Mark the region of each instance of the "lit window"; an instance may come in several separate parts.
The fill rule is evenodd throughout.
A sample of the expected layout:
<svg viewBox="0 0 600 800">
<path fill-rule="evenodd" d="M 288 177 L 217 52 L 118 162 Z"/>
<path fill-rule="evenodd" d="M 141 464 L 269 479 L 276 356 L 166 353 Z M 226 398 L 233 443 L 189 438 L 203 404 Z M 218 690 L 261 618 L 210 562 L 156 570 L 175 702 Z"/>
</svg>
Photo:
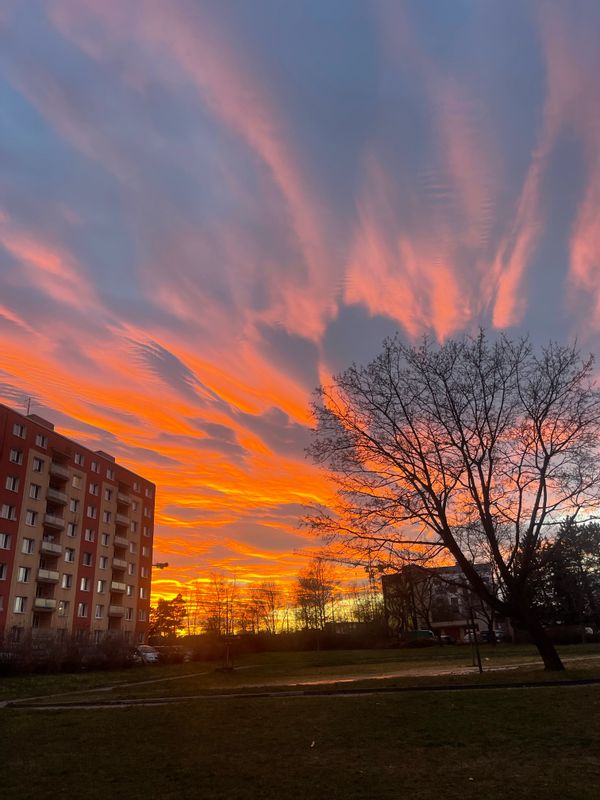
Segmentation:
<svg viewBox="0 0 600 800">
<path fill-rule="evenodd" d="M 31 538 L 24 538 L 22 544 L 22 553 L 27 554 L 34 554 L 35 540 Z"/>
<path fill-rule="evenodd" d="M 25 426 L 21 424 L 15 423 L 13 426 L 13 434 L 18 437 L 21 438 L 25 438 L 26 436 L 26 428 Z"/>
<path fill-rule="evenodd" d="M 38 447 L 45 449 L 47 448 L 47 438 L 45 435 L 41 434 L 37 434 L 35 440 L 37 448 Z"/>
<path fill-rule="evenodd" d="M 58 616 L 67 616 L 69 610 L 70 602 L 65 600 L 60 600 L 57 605 L 57 612 Z"/>
<path fill-rule="evenodd" d="M 20 482 L 18 477 L 9 475 L 6 479 L 6 489 L 13 492 L 17 492 L 19 488 L 19 484 Z"/>
</svg>

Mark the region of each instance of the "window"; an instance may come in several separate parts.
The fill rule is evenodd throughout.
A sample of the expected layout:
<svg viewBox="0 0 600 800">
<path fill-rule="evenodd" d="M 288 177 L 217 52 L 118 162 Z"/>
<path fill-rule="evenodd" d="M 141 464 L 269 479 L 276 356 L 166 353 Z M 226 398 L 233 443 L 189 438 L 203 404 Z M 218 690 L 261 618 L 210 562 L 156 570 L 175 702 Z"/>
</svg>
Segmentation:
<svg viewBox="0 0 600 800">
<path fill-rule="evenodd" d="M 74 456 L 74 463 L 79 466 L 83 466 L 84 464 L 84 457 L 83 455 L 79 453 L 75 453 Z"/>
<path fill-rule="evenodd" d="M 0 564 L 0 580 L 5 580 L 7 575 L 7 564 L 3 562 L 1 563 Z"/>
<path fill-rule="evenodd" d="M 10 547 L 10 535 L 5 533 L 0 533 L 0 549 L 9 549 Z"/>
<path fill-rule="evenodd" d="M 136 492 L 140 493 L 140 485 L 137 481 L 133 483 L 133 491 Z"/>
<path fill-rule="evenodd" d="M 22 544 L 22 553 L 27 554 L 34 554 L 35 540 L 32 538 L 24 538 Z"/>
<path fill-rule="evenodd" d="M 75 537 L 77 534 L 77 524 L 73 522 L 69 522 L 67 526 L 67 535 L 70 537 Z"/>
<path fill-rule="evenodd" d="M 132 511 L 135 512 L 136 512 L 138 508 L 138 504 L 137 501 L 132 501 Z"/>
<path fill-rule="evenodd" d="M 79 508 L 79 500 L 75 499 L 76 498 L 71 498 L 69 504 L 69 510 L 74 513 L 78 513 L 77 512 Z"/>
<path fill-rule="evenodd" d="M 26 609 L 27 602 L 27 598 L 22 596 L 16 596 L 14 604 L 14 613 L 25 613 Z"/>
<path fill-rule="evenodd" d="M 105 488 L 104 496 L 106 501 L 111 501 L 113 496 L 113 490 L 108 488 L 106 490 Z"/>
<path fill-rule="evenodd" d="M 102 619 L 104 615 L 104 605 L 98 604 L 97 604 L 95 608 L 95 618 L 98 619 Z"/>
<path fill-rule="evenodd" d="M 151 535 L 149 526 L 143 526 L 143 535 L 146 537 L 150 537 L 150 535 Z"/>
<path fill-rule="evenodd" d="M 139 617 L 138 617 L 140 622 L 146 622 L 147 620 L 147 613 L 145 610 L 141 609 L 139 612 Z"/>
<path fill-rule="evenodd" d="M 38 512 L 31 510 L 26 510 L 26 525 L 34 527 L 37 524 Z"/>
<path fill-rule="evenodd" d="M 13 492 L 17 492 L 19 488 L 19 484 L 20 482 L 18 477 L 9 475 L 6 479 L 6 489 Z"/>
<path fill-rule="evenodd" d="M 105 593 L 106 589 L 106 580 L 98 580 L 97 583 L 97 593 L 102 594 L 100 593 Z"/>
<path fill-rule="evenodd" d="M 9 461 L 13 463 L 21 465 L 23 461 L 23 451 L 15 448 L 11 448 L 9 456 Z"/>
<path fill-rule="evenodd" d="M 146 518 L 151 518 L 152 515 L 151 510 L 149 507 L 145 507 L 143 513 Z"/>
<path fill-rule="evenodd" d="M 72 586 L 72 576 L 71 574 L 63 573 L 62 577 L 61 586 L 64 589 L 70 589 Z"/>
<path fill-rule="evenodd" d="M 16 520 L 16 506 L 12 506 L 7 504 L 3 504 L 0 510 L 0 517 L 8 520 L 12 520 L 12 521 Z"/>
<path fill-rule="evenodd" d="M 40 499 L 42 487 L 39 485 L 31 482 L 29 492 L 29 497 L 36 500 Z"/>
<path fill-rule="evenodd" d="M 29 582 L 31 574 L 31 567 L 26 567 L 20 566 L 18 569 L 17 578 L 17 582 L 21 583 L 25 583 Z"/>
<path fill-rule="evenodd" d="M 114 480 L 114 470 L 111 468 L 107 468 L 106 475 L 107 479 L 110 480 Z"/>
<path fill-rule="evenodd" d="M 134 575 L 135 573 L 135 563 L 129 563 L 128 566 L 128 574 L 130 575 Z"/>
<path fill-rule="evenodd" d="M 108 557 L 106 556 L 100 556 L 99 561 L 99 568 L 102 569 L 106 569 L 108 566 Z"/>
<path fill-rule="evenodd" d="M 77 615 L 79 618 L 83 618 L 87 617 L 87 610 L 88 608 L 87 603 L 78 603 Z"/>
<path fill-rule="evenodd" d="M 32 467 L 33 471 L 39 473 L 43 472 L 44 468 L 44 463 L 45 463 L 43 459 L 36 457 L 34 457 L 32 463 Z"/>
<path fill-rule="evenodd" d="M 128 597 L 132 597 L 134 588 L 132 585 L 127 585 L 126 592 L 126 596 Z"/>
<path fill-rule="evenodd" d="M 81 476 L 75 475 L 73 475 L 72 480 L 72 487 L 76 489 L 80 489 L 82 485 L 82 480 Z"/>
<path fill-rule="evenodd" d="M 129 607 L 127 607 L 125 611 L 125 619 L 129 621 L 133 620 L 133 609 Z"/>
<path fill-rule="evenodd" d="M 150 548 L 146 546 L 143 546 L 142 549 L 142 556 L 145 557 L 149 557 L 150 553 Z"/>
<path fill-rule="evenodd" d="M 140 570 L 140 574 L 142 578 L 148 578 L 149 576 L 149 571 L 148 567 L 143 566 Z"/>
<path fill-rule="evenodd" d="M 146 486 L 145 493 L 146 498 L 152 498 L 152 492 L 150 488 Z"/>
<path fill-rule="evenodd" d="M 26 436 L 26 427 L 23 425 L 16 422 L 13 426 L 13 435 L 24 439 Z"/>
<path fill-rule="evenodd" d="M 101 536 L 101 545 L 104 546 L 109 546 L 110 542 L 110 537 L 108 533 L 102 533 Z"/>
<path fill-rule="evenodd" d="M 85 535 L 84 537 L 86 542 L 93 542 L 95 539 L 95 532 L 94 530 L 90 528 L 86 528 L 85 531 Z"/>
<path fill-rule="evenodd" d="M 70 602 L 68 601 L 62 600 L 57 603 L 57 612 L 58 616 L 67 616 L 69 610 Z"/>
<path fill-rule="evenodd" d="M 147 589 L 144 587 L 140 587 L 139 590 L 139 595 L 140 599 L 147 599 L 148 594 L 147 593 Z"/>
<path fill-rule="evenodd" d="M 94 496 L 98 496 L 99 490 L 99 485 L 96 483 L 90 483 L 89 486 L 89 493 Z"/>
<path fill-rule="evenodd" d="M 47 447 L 47 438 L 45 435 L 37 433 L 35 441 L 36 445 L 36 446 L 46 450 Z"/>
<path fill-rule="evenodd" d="M 129 550 L 131 554 L 135 554 L 137 549 L 137 546 L 135 542 L 130 542 L 129 545 Z"/>
<path fill-rule="evenodd" d="M 87 577 L 82 577 L 80 581 L 80 590 L 86 592 L 90 590 L 90 579 Z"/>
<path fill-rule="evenodd" d="M 92 566 L 93 560 L 93 554 L 90 552 L 84 552 L 83 555 L 82 560 L 82 564 L 85 566 Z"/>
<path fill-rule="evenodd" d="M 65 552 L 64 557 L 65 562 L 72 563 L 75 561 L 75 550 L 72 548 L 65 548 Z"/>
<path fill-rule="evenodd" d="M 97 473 L 101 472 L 100 471 L 100 466 L 98 462 L 96 461 L 92 461 L 91 464 L 91 468 L 92 472 Z"/>
<path fill-rule="evenodd" d="M 97 510 L 95 506 L 88 505 L 87 510 L 87 516 L 92 519 L 96 519 L 97 517 Z"/>
<path fill-rule="evenodd" d="M 111 523 L 112 515 L 110 511 L 104 511 L 103 514 L 103 522 L 107 524 Z"/>
<path fill-rule="evenodd" d="M 131 521 L 130 525 L 130 529 L 132 533 L 136 533 L 137 531 L 137 522 L 133 521 Z"/>
</svg>

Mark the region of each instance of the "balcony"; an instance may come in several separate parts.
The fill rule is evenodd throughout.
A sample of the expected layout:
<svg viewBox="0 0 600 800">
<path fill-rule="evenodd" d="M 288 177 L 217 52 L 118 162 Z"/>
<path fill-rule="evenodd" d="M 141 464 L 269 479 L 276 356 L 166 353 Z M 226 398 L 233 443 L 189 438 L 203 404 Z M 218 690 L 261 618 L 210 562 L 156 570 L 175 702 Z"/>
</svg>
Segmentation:
<svg viewBox="0 0 600 800">
<path fill-rule="evenodd" d="M 129 543 L 127 539 L 124 537 L 116 535 L 114 538 L 114 545 L 117 549 L 117 547 L 123 548 L 127 548 Z"/>
<path fill-rule="evenodd" d="M 117 495 L 117 502 L 124 505 L 129 506 L 131 505 L 131 500 L 130 496 L 122 492 L 118 492 Z"/>
<path fill-rule="evenodd" d="M 56 529 L 62 530 L 65 526 L 65 522 L 63 518 L 50 514 L 46 513 L 44 516 L 44 526 Z"/>
<path fill-rule="evenodd" d="M 122 514 L 117 513 L 115 517 L 116 523 L 118 525 L 125 526 L 129 527 L 129 518 L 126 516 Z"/>
<path fill-rule="evenodd" d="M 125 613 L 125 607 L 120 605 L 110 605 L 108 609 L 108 617 L 124 617 Z"/>
<path fill-rule="evenodd" d="M 121 582 L 113 581 L 111 583 L 111 592 L 118 593 L 125 593 L 127 588 L 126 584 Z"/>
<path fill-rule="evenodd" d="M 49 487 L 47 491 L 47 500 L 48 500 L 59 505 L 67 505 L 68 501 L 68 496 L 64 493 L 57 490 L 51 487 Z"/>
<path fill-rule="evenodd" d="M 59 580 L 59 572 L 57 571 L 40 568 L 37 574 L 37 582 L 56 584 Z"/>
<path fill-rule="evenodd" d="M 40 553 L 44 554 L 56 556 L 61 555 L 62 551 L 62 546 L 51 541 L 43 540 L 40 546 Z"/>
<path fill-rule="evenodd" d="M 69 470 L 65 467 L 55 462 L 51 462 L 49 470 L 51 475 L 58 478 L 65 480 L 69 480 Z"/>
<path fill-rule="evenodd" d="M 113 557 L 112 564 L 113 568 L 117 569 L 121 569 L 123 570 L 127 568 L 127 561 L 122 559 L 114 558 Z"/>
<path fill-rule="evenodd" d="M 39 611 L 46 611 L 51 612 L 56 609 L 57 601 L 54 599 L 48 598 L 36 597 L 33 604 L 34 610 Z"/>
</svg>

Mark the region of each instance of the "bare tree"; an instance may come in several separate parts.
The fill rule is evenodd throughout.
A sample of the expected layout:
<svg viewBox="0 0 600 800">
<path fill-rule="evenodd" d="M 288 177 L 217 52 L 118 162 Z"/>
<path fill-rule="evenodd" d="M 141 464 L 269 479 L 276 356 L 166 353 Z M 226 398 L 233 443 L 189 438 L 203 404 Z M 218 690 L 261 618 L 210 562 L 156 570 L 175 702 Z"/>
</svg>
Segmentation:
<svg viewBox="0 0 600 800">
<path fill-rule="evenodd" d="M 334 604 L 336 596 L 337 582 L 332 566 L 321 558 L 316 558 L 299 574 L 296 585 L 295 598 L 300 626 L 305 629 L 323 630 L 327 622 L 332 621 Z"/>
<path fill-rule="evenodd" d="M 398 337 L 386 341 L 379 357 L 365 367 L 353 366 L 334 379 L 333 385 L 320 388 L 314 410 L 318 424 L 311 452 L 318 463 L 328 466 L 338 486 L 338 507 L 318 510 L 309 520 L 317 531 L 341 540 L 356 561 L 378 560 L 384 565 L 416 560 L 425 565 L 443 553 L 454 558 L 472 589 L 486 604 L 528 630 L 548 669 L 564 668 L 535 611 L 530 591 L 547 527 L 598 504 L 600 489 L 598 438 L 600 431 L 600 397 L 592 378 L 592 357 L 583 359 L 575 346 L 562 346 L 552 343 L 537 353 L 527 339 L 511 340 L 504 336 L 491 343 L 482 331 L 478 336 L 449 341 L 439 347 L 425 339 L 420 347 L 406 346 Z M 477 558 L 493 565 L 500 591 L 492 593 L 475 568 Z"/>
</svg>

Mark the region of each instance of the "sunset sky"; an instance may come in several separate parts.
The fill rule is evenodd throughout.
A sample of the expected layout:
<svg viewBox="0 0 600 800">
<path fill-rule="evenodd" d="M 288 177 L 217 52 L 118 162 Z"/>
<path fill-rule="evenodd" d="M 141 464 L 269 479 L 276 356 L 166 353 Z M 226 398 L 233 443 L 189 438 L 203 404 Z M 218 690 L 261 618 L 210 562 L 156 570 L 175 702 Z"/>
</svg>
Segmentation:
<svg viewBox="0 0 600 800">
<path fill-rule="evenodd" d="M 61 432 L 109 453 L 158 484 L 155 559 L 171 565 L 155 575 L 154 590 L 167 596 L 197 577 L 220 571 L 243 581 L 293 577 L 316 544 L 297 524 L 306 503 L 326 500 L 328 489 L 321 473 L 303 454 L 309 438 L 311 391 L 331 374 L 376 355 L 383 338 L 399 329 L 409 341 L 427 333 L 442 339 L 481 325 L 514 333 L 530 332 L 536 342 L 577 337 L 583 349 L 600 352 L 600 2 L 424 1 L 282 0 L 47 0 L 0 0 L 0 402 L 48 417 Z"/>
</svg>

